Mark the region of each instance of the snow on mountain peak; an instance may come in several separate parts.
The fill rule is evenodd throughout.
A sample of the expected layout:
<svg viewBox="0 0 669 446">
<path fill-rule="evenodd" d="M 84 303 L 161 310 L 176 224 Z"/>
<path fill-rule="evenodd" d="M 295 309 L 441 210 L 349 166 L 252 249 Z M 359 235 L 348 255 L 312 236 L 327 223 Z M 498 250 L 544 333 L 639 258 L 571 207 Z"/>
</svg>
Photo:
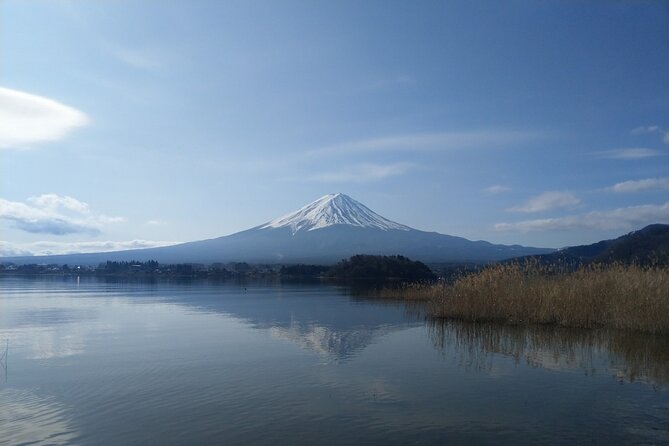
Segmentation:
<svg viewBox="0 0 669 446">
<path fill-rule="evenodd" d="M 262 225 L 259 229 L 290 227 L 293 233 L 303 230 L 310 231 L 334 225 L 341 224 L 367 228 L 374 228 L 384 230 L 402 230 L 407 231 L 411 228 L 389 220 L 377 214 L 359 202 L 342 193 L 326 195 L 296 211 Z"/>
</svg>

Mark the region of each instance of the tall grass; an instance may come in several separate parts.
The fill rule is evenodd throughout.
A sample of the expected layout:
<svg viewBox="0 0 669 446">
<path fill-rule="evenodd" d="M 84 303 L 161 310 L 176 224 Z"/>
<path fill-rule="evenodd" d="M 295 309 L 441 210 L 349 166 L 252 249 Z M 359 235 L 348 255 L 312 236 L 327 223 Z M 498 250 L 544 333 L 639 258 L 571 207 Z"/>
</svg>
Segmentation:
<svg viewBox="0 0 669 446">
<path fill-rule="evenodd" d="M 473 321 L 498 321 L 513 324 L 552 324 L 562 326 L 590 328 L 605 327 L 628 329 L 654 333 L 669 333 L 669 269 L 665 267 L 648 267 L 617 265 L 589 265 L 572 272 L 560 271 L 554 267 L 548 267 L 535 263 L 520 264 L 501 264 L 490 266 L 477 273 L 461 277 L 451 285 L 440 284 L 408 286 L 401 289 L 384 291 L 383 296 L 410 300 L 427 300 L 429 314 L 433 317 Z"/>
</svg>

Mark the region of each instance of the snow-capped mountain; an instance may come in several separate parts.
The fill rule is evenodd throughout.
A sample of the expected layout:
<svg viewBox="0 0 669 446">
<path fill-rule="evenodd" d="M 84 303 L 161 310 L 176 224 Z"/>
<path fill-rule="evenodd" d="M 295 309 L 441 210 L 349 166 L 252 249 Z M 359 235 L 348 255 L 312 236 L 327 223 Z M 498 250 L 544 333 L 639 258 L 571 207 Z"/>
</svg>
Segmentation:
<svg viewBox="0 0 669 446">
<path fill-rule="evenodd" d="M 407 226 L 389 220 L 372 211 L 361 203 L 342 193 L 326 195 L 294 212 L 273 220 L 259 227 L 261 229 L 286 227 L 291 229 L 293 234 L 303 230 L 310 231 L 340 224 L 366 228 L 373 228 L 386 231 L 391 230 L 398 230 L 407 231 L 412 229 Z"/>
<path fill-rule="evenodd" d="M 487 262 L 521 256 L 550 253 L 551 249 L 531 248 L 515 245 L 497 245 L 482 241 L 471 241 L 461 237 L 417 230 L 385 218 L 353 199 L 343 194 L 331 194 L 322 197 L 294 212 L 247 230 L 214 239 L 190 242 L 171 246 L 104 253 L 14 258 L 6 258 L 2 260 L 20 263 L 42 263 L 95 264 L 106 261 L 136 260 L 140 261 L 155 260 L 161 263 L 206 263 L 222 262 L 331 264 L 356 254 L 403 255 L 413 259 L 428 262 Z"/>
</svg>

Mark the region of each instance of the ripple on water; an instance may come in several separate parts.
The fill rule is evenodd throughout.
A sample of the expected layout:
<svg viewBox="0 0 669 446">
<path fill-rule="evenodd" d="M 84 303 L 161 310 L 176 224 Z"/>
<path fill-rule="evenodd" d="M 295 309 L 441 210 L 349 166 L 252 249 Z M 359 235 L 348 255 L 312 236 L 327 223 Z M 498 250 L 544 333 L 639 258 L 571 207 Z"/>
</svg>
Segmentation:
<svg viewBox="0 0 669 446">
<path fill-rule="evenodd" d="M 0 438 L 0 445 L 19 445 L 23 444 L 40 445 L 49 445 L 72 444 L 77 437 L 77 433 L 68 416 L 67 407 L 50 397 L 40 396 L 30 391 L 9 388 L 0 390 L 0 426 L 2 426 L 2 434 Z"/>
</svg>

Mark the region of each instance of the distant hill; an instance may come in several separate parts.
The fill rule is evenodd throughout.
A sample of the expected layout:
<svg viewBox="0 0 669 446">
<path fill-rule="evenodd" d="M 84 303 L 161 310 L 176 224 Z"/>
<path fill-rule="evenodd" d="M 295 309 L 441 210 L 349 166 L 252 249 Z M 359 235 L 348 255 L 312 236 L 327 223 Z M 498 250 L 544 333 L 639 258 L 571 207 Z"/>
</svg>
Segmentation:
<svg viewBox="0 0 669 446">
<path fill-rule="evenodd" d="M 244 262 L 262 264 L 293 264 L 302 263 L 330 265 L 340 260 L 360 253 L 376 255 L 401 255 L 425 262 L 467 262 L 484 263 L 522 256 L 549 253 L 552 249 L 534 248 L 517 245 L 498 245 L 483 241 L 473 241 L 460 237 L 417 230 L 382 217 L 360 203 L 344 194 L 329 194 L 294 212 L 256 227 L 230 235 L 208 240 L 190 242 L 177 245 L 155 248 L 103 253 L 1 258 L 0 261 L 20 264 L 35 263 L 81 265 L 95 265 L 108 261 L 143 261 L 154 260 L 164 264 L 191 263 Z"/>
<path fill-rule="evenodd" d="M 362 255 L 356 255 L 347 260 L 343 260 L 333 266 L 325 273 L 327 277 L 338 279 L 373 279 L 377 280 L 394 279 L 399 279 L 409 281 L 435 280 L 436 276 L 425 264 L 419 261 L 414 261 L 402 256 L 384 256 Z"/>
<path fill-rule="evenodd" d="M 601 241 L 593 244 L 570 247 L 559 250 L 553 253 L 529 257 L 538 259 L 544 263 L 557 263 L 571 265 L 578 265 L 586 263 L 608 263 L 617 262 L 627 264 L 635 263 L 642 265 L 658 264 L 663 265 L 669 265 L 669 225 L 661 224 L 653 224 L 615 239 Z"/>
</svg>

